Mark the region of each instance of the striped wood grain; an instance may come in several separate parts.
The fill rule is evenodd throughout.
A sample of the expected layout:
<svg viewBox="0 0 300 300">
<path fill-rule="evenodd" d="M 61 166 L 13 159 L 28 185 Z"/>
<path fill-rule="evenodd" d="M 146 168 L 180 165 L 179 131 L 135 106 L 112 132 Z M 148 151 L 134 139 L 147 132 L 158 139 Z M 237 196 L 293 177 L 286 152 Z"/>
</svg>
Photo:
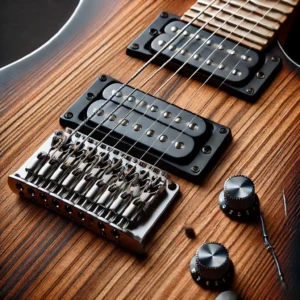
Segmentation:
<svg viewBox="0 0 300 300">
<path fill-rule="evenodd" d="M 234 289 L 247 299 L 280 299 L 282 291 L 271 257 L 264 247 L 260 226 L 239 224 L 226 218 L 217 207 L 217 199 L 224 180 L 232 174 L 241 173 L 248 175 L 254 179 L 270 237 L 276 250 L 288 283 L 292 280 L 289 271 L 295 220 L 299 219 L 299 156 L 299 101 L 300 95 L 299 78 L 294 70 L 285 64 L 283 69 L 266 92 L 256 104 L 247 103 L 220 91 L 212 100 L 214 88 L 206 85 L 187 109 L 230 127 L 233 133 L 233 142 L 201 187 L 172 176 L 181 186 L 182 195 L 171 209 L 150 242 L 150 250 L 147 259 L 138 258 L 75 224 L 27 201 L 21 200 L 8 189 L 7 176 L 15 171 L 58 126 L 59 115 L 101 74 L 106 73 L 124 82 L 144 63 L 125 55 L 125 47 L 163 10 L 181 15 L 192 5 L 193 1 L 166 0 L 162 1 L 118 0 L 84 1 L 69 27 L 48 46 L 32 56 L 0 72 L 0 202 L 1 206 L 0 213 L 0 298 L 13 299 L 116 299 L 214 299 L 217 294 L 202 289 L 193 282 L 189 274 L 188 265 L 198 246 L 207 241 L 218 241 L 226 246 L 235 265 Z M 192 80 L 188 87 L 175 102 L 182 108 L 201 83 Z M 144 91 L 152 92 L 172 73 L 165 69 Z M 172 92 L 165 90 L 160 96 L 173 102 L 172 95 L 186 79 L 178 76 L 172 85 Z M 185 224 L 192 224 L 198 237 L 192 241 L 186 238 L 182 229 Z M 285 189 L 289 213 L 285 218 L 281 191 Z M 150 75 L 157 67 L 151 65 L 133 85 Z"/>
</svg>

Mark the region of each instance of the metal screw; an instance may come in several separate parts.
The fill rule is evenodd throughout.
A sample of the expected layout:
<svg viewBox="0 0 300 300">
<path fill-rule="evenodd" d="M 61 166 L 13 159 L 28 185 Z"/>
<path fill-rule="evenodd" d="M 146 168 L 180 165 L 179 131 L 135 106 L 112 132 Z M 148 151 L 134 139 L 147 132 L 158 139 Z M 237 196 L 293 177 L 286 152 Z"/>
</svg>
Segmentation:
<svg viewBox="0 0 300 300">
<path fill-rule="evenodd" d="M 168 185 L 168 188 L 171 190 L 175 190 L 176 188 L 176 184 L 172 182 Z"/>
<path fill-rule="evenodd" d="M 101 75 L 100 77 L 100 81 L 106 81 L 107 79 L 108 78 L 104 75 Z"/>
<path fill-rule="evenodd" d="M 139 49 L 139 45 L 135 43 L 133 44 L 131 44 L 130 47 L 131 49 L 135 50 Z"/>
<path fill-rule="evenodd" d="M 95 97 L 93 93 L 89 93 L 86 95 L 86 99 L 89 100 L 93 100 L 94 98 Z"/>
<path fill-rule="evenodd" d="M 149 31 L 150 35 L 154 36 L 158 35 L 158 30 L 157 30 L 153 28 L 152 27 Z"/>
<path fill-rule="evenodd" d="M 192 172 L 197 173 L 201 170 L 200 169 L 198 166 L 194 166 L 191 168 Z"/>
<path fill-rule="evenodd" d="M 271 60 L 274 62 L 276 62 L 280 59 L 278 57 L 274 56 L 272 58 L 271 56 Z"/>
<path fill-rule="evenodd" d="M 72 112 L 68 112 L 63 116 L 67 119 L 71 119 L 73 117 L 73 113 Z"/>
<path fill-rule="evenodd" d="M 167 12 L 163 12 L 159 15 L 163 18 L 167 18 L 168 17 L 168 13 Z"/>
<path fill-rule="evenodd" d="M 254 89 L 252 88 L 247 88 L 246 91 L 247 94 L 254 94 Z"/>
<path fill-rule="evenodd" d="M 262 72 L 260 71 L 256 73 L 256 75 L 259 79 L 263 79 L 265 76 L 266 75 Z"/>
<path fill-rule="evenodd" d="M 200 150 L 205 154 L 210 154 L 212 149 L 210 148 L 212 147 L 205 145 L 207 146 L 205 146 Z"/>
<path fill-rule="evenodd" d="M 227 131 L 227 129 L 223 127 L 222 126 L 219 130 L 219 131 L 221 134 L 225 134 Z"/>
<path fill-rule="evenodd" d="M 64 133 L 60 130 L 56 130 L 55 133 L 55 135 L 60 136 L 64 135 L 62 134 Z"/>
</svg>

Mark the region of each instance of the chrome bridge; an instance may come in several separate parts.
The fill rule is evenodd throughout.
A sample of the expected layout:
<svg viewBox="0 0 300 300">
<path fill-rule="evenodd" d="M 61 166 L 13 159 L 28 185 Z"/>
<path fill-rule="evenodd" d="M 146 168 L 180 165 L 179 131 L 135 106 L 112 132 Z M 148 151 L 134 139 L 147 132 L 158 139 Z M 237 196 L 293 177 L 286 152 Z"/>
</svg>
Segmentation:
<svg viewBox="0 0 300 300">
<path fill-rule="evenodd" d="M 168 179 L 167 174 L 156 167 L 139 160 L 96 140 L 91 138 L 86 139 L 86 136 L 78 132 L 72 135 L 72 130 L 68 128 L 64 131 L 55 131 L 33 156 L 15 173 L 9 177 L 9 185 L 13 191 L 23 197 L 38 203 L 111 240 L 118 244 L 138 253 L 144 252 L 146 243 L 149 238 L 149 234 L 160 217 L 179 192 L 179 186 Z"/>
</svg>

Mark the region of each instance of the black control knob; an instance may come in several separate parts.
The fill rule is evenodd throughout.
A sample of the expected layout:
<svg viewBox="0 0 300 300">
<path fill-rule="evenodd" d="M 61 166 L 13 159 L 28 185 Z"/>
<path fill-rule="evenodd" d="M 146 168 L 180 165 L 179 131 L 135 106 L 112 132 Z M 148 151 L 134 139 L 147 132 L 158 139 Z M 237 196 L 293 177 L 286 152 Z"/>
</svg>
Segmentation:
<svg viewBox="0 0 300 300">
<path fill-rule="evenodd" d="M 228 253 L 225 247 L 218 243 L 206 243 L 197 250 L 196 255 L 192 259 L 190 263 L 190 271 L 193 278 L 195 282 L 204 288 L 214 290 L 224 290 L 229 288 L 233 280 L 234 270 L 232 262 L 229 257 Z"/>
<path fill-rule="evenodd" d="M 220 192 L 219 199 L 219 203 L 220 207 L 226 215 L 233 219 L 244 221 L 258 217 L 259 213 L 259 201 L 258 197 L 255 192 L 255 188 L 254 184 L 251 179 L 246 176 L 242 175 L 236 175 L 231 177 L 226 181 L 224 185 L 224 189 Z"/>
</svg>

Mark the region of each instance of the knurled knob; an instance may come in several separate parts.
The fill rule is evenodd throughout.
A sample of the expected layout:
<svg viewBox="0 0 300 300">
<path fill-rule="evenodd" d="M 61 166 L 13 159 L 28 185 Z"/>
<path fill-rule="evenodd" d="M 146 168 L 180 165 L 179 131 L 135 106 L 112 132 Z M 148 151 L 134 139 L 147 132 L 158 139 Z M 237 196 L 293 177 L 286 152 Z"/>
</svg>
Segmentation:
<svg viewBox="0 0 300 300">
<path fill-rule="evenodd" d="M 224 187 L 220 194 L 219 199 L 219 204 L 224 213 L 230 217 L 234 219 L 238 219 L 243 220 L 251 218 L 258 215 L 259 209 L 259 203 L 258 198 L 255 192 L 255 188 L 254 184 L 252 180 L 246 176 L 242 175 L 235 175 L 226 180 Z"/>
<path fill-rule="evenodd" d="M 246 209 L 250 207 L 255 201 L 255 190 L 254 183 L 247 177 L 243 175 L 237 175 L 231 177 L 227 179 L 224 185 L 224 195 L 230 207 L 237 210 L 242 209 Z"/>
<path fill-rule="evenodd" d="M 232 262 L 229 257 L 228 253 L 225 247 L 217 242 L 203 244 L 197 251 L 196 254 L 192 259 L 190 265 L 190 269 L 193 279 L 200 285 L 205 288 L 210 289 L 222 290 L 229 287 L 231 285 L 233 278 L 233 266 Z"/>
</svg>

